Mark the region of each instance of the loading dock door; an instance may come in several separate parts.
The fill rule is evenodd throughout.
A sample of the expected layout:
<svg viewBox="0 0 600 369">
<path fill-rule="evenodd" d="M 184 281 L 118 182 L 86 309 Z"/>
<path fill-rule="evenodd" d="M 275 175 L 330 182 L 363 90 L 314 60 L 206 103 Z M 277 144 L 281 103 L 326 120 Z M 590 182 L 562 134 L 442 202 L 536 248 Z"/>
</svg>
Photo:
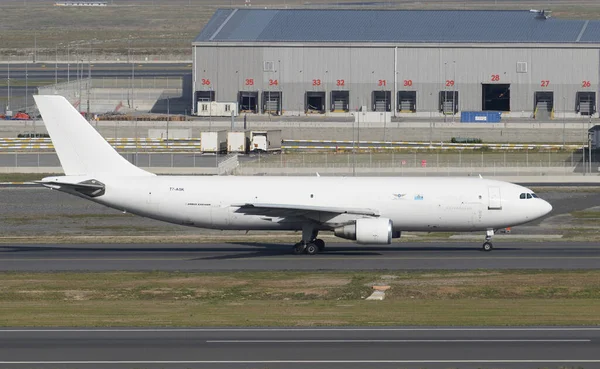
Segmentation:
<svg viewBox="0 0 600 369">
<path fill-rule="evenodd" d="M 215 91 L 211 90 L 209 91 L 196 91 L 196 101 L 199 102 L 210 102 L 215 101 Z"/>
<path fill-rule="evenodd" d="M 541 120 L 547 120 L 552 119 L 553 111 L 554 111 L 553 106 L 554 99 L 553 98 L 553 91 L 536 91 L 534 97 L 534 118 Z"/>
<path fill-rule="evenodd" d="M 405 112 L 416 113 L 416 91 L 398 91 L 398 112 Z"/>
<path fill-rule="evenodd" d="M 576 99 L 576 111 L 582 115 L 588 116 L 593 115 L 596 111 L 596 96 L 595 92 L 577 92 Z"/>
<path fill-rule="evenodd" d="M 510 111 L 510 84 L 482 84 L 482 111 L 501 111 L 506 112 Z"/>
<path fill-rule="evenodd" d="M 498 187 L 489 187 L 488 190 L 488 209 L 493 210 L 498 210 L 502 209 L 501 198 L 500 188 Z"/>
<path fill-rule="evenodd" d="M 259 94 L 258 91 L 239 91 L 238 96 L 238 101 L 239 111 L 242 113 L 258 113 L 258 98 Z"/>
<path fill-rule="evenodd" d="M 273 114 L 280 115 L 282 111 L 282 91 L 266 91 L 262 93 L 263 113 Z"/>
<path fill-rule="evenodd" d="M 372 91 L 372 111 L 381 112 L 387 112 L 391 111 L 391 91 Z"/>
<path fill-rule="evenodd" d="M 349 91 L 331 91 L 331 112 L 349 112 Z"/>
<path fill-rule="evenodd" d="M 305 113 L 318 113 L 322 114 L 325 113 L 325 108 L 326 104 L 325 101 L 326 97 L 326 93 L 321 91 L 306 91 L 305 94 Z"/>
<path fill-rule="evenodd" d="M 458 91 L 440 91 L 439 98 L 439 105 L 440 103 L 439 111 L 443 113 L 443 114 L 447 114 L 452 115 L 458 113 L 458 101 L 459 95 Z"/>
</svg>

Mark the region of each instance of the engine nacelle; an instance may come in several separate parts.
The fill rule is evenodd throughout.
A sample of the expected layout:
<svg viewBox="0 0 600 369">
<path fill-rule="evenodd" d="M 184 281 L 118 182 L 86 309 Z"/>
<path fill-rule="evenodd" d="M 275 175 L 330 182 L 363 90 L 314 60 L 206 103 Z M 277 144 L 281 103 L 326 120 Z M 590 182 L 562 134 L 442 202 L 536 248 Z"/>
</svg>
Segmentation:
<svg viewBox="0 0 600 369">
<path fill-rule="evenodd" d="M 396 238 L 400 236 L 400 232 L 393 232 L 392 221 L 386 218 L 368 218 L 356 220 L 355 224 L 336 228 L 334 231 L 335 236 L 342 238 L 356 241 L 361 244 L 390 244 L 393 237 Z"/>
</svg>

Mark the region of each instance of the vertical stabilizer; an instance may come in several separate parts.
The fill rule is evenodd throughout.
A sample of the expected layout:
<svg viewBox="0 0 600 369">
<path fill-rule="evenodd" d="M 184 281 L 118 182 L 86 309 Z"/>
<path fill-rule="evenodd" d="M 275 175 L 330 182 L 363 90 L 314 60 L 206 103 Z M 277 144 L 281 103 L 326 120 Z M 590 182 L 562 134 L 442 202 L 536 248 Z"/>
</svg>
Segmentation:
<svg viewBox="0 0 600 369">
<path fill-rule="evenodd" d="M 102 174 L 118 176 L 150 176 L 154 175 L 135 166 L 120 155 L 81 115 L 63 96 L 54 95 L 44 96 L 33 96 L 52 141 L 64 171 L 66 175 L 91 175 Z"/>
</svg>

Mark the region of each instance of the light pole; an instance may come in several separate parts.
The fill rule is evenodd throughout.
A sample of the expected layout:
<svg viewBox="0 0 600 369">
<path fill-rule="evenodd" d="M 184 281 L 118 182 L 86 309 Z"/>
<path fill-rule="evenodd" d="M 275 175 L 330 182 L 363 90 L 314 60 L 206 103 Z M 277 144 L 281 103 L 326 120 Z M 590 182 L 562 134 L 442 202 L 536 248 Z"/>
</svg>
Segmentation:
<svg viewBox="0 0 600 369">
<path fill-rule="evenodd" d="M 452 108 L 452 120 L 454 123 L 455 119 L 455 114 L 458 107 L 456 103 L 456 61 L 453 61 L 454 70 L 453 77 L 452 85 L 453 87 Z"/>
<path fill-rule="evenodd" d="M 57 74 L 58 70 L 58 43 L 55 47 L 55 89 L 58 82 Z"/>
<path fill-rule="evenodd" d="M 583 137 L 582 137 L 584 141 L 582 144 L 582 161 L 583 165 L 582 170 L 583 174 L 585 177 L 587 170 L 586 158 L 585 143 L 585 123 L 582 123 L 583 133 Z"/>
<path fill-rule="evenodd" d="M 79 59 L 81 60 L 78 60 L 79 66 L 79 74 L 78 78 L 79 84 L 79 110 L 81 113 L 82 109 L 82 88 L 83 68 L 83 59 Z"/>
<path fill-rule="evenodd" d="M 431 108 L 430 110 L 430 136 L 429 134 L 430 142 L 430 147 L 432 147 L 432 143 L 433 129 L 432 112 Z M 432 100 L 432 92 L 430 92 L 430 100 Z"/>
<path fill-rule="evenodd" d="M 131 108 L 135 110 L 134 99 L 134 77 L 135 73 L 134 66 L 133 57 L 131 47 L 131 35 L 129 35 L 128 38 L 128 62 L 131 63 Z"/>
<path fill-rule="evenodd" d="M 91 40 L 89 44 L 88 63 L 88 80 L 86 84 L 87 104 L 87 109 L 86 116 L 88 121 L 91 121 L 90 102 L 91 80 L 91 70 L 92 48 L 92 42 Z M 96 125 L 97 127 L 97 123 L 96 121 Z"/>
<path fill-rule="evenodd" d="M 132 59 L 131 68 L 132 66 L 131 75 L 131 86 L 132 94 L 131 98 L 132 108 L 133 109 L 135 110 L 135 106 L 134 102 L 135 98 L 134 99 L 135 93 L 134 87 L 135 71 L 135 65 Z"/>
<path fill-rule="evenodd" d="M 67 43 L 67 83 L 70 89 L 70 43 Z"/>
<path fill-rule="evenodd" d="M 7 63 L 7 105 L 6 110 L 7 112 L 10 111 L 10 63 L 11 62 Z"/>
<path fill-rule="evenodd" d="M 355 169 L 356 163 L 356 134 L 355 129 L 356 123 L 358 119 L 358 107 L 356 110 L 356 116 L 354 121 L 353 122 L 353 128 L 352 132 L 353 134 L 352 155 L 353 159 L 352 170 L 352 175 L 356 177 L 356 167 Z"/>
<path fill-rule="evenodd" d="M 137 116 L 134 116 L 135 130 L 135 164 L 137 167 L 138 159 L 139 139 L 138 132 L 138 125 Z"/>
<path fill-rule="evenodd" d="M 25 113 L 27 112 L 28 100 L 28 58 L 26 58 L 25 78 Z"/>
<path fill-rule="evenodd" d="M 444 122 L 446 122 L 446 101 L 448 96 L 447 95 L 447 62 L 444 62 L 444 76 L 443 80 L 444 92 L 444 98 L 442 101 L 442 111 L 444 118 Z"/>
<path fill-rule="evenodd" d="M 591 128 L 591 115 L 589 115 L 588 134 L 588 160 L 589 170 L 590 176 L 592 173 L 592 166 L 591 159 L 592 161 L 591 148 L 592 150 L 591 140 L 592 136 L 590 135 L 593 134 L 589 131 Z"/>
<path fill-rule="evenodd" d="M 565 139 L 566 129 L 566 98 L 567 97 L 563 96 L 563 141 L 562 145 L 563 151 L 565 148 L 565 143 L 566 137 Z"/>
<path fill-rule="evenodd" d="M 169 147 L 169 132 L 170 114 L 170 99 L 168 95 L 167 97 L 167 127 L 166 132 L 167 146 L 167 150 Z"/>
</svg>

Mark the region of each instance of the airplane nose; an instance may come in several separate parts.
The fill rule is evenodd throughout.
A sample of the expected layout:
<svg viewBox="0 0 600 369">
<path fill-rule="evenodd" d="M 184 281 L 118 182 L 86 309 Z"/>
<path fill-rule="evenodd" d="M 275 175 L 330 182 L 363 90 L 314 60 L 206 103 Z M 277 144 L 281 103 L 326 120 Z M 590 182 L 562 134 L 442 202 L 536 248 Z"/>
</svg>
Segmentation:
<svg viewBox="0 0 600 369">
<path fill-rule="evenodd" d="M 551 204 L 544 200 L 542 200 L 542 206 L 541 204 L 542 212 L 541 216 L 544 216 L 551 212 L 553 208 Z"/>
</svg>

